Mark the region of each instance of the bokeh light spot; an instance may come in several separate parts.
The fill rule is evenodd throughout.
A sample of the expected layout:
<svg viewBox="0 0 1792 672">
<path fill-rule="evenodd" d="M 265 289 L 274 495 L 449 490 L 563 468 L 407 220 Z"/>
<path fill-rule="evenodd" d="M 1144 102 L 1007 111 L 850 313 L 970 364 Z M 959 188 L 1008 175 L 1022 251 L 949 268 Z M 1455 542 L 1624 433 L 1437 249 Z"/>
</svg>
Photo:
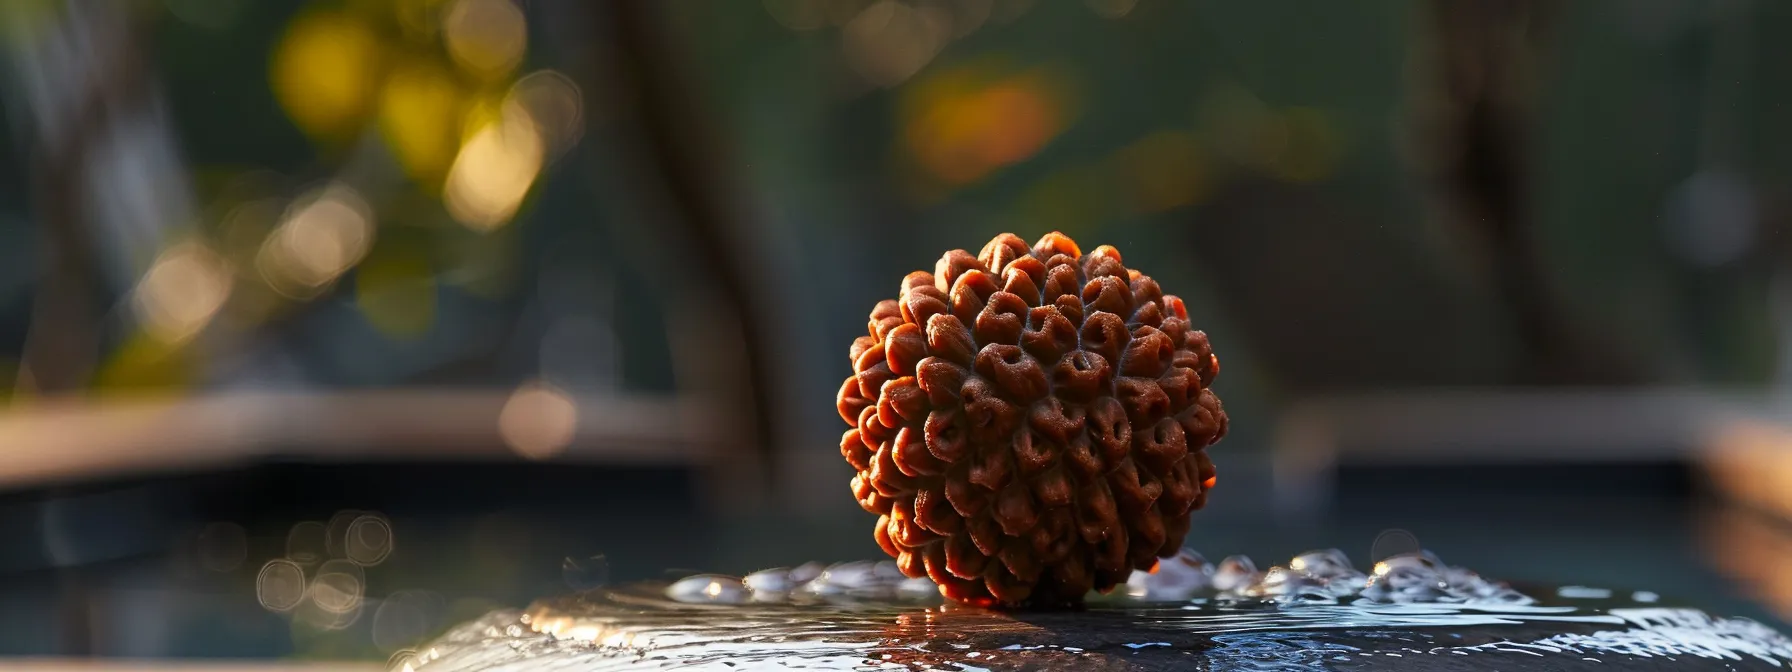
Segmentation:
<svg viewBox="0 0 1792 672">
<path fill-rule="evenodd" d="M 364 567 L 376 566 L 385 560 L 394 548 L 393 532 L 390 524 L 384 517 L 374 514 L 364 514 L 355 518 L 348 526 L 345 533 L 345 547 L 347 560 Z"/>
<path fill-rule="evenodd" d="M 309 592 L 312 599 L 319 608 L 332 613 L 341 614 L 347 613 L 359 607 L 364 595 L 365 585 L 364 575 L 359 565 L 343 560 L 331 560 L 324 563 L 318 570 Z"/>
<path fill-rule="evenodd" d="M 343 559 L 347 557 L 346 546 L 347 530 L 349 525 L 365 512 L 351 509 L 346 509 L 335 512 L 326 524 L 325 542 L 328 557 L 332 559 Z"/>
<path fill-rule="evenodd" d="M 303 521 L 292 525 L 287 536 L 286 553 L 287 559 L 302 566 L 310 566 L 320 563 L 328 557 L 327 528 L 324 523 L 317 521 Z"/>
<path fill-rule="evenodd" d="M 484 126 L 465 143 L 450 170 L 445 187 L 444 198 L 448 211 L 455 219 L 473 230 L 488 231 L 503 225 L 513 217 L 539 172 L 543 161 L 543 144 L 534 122 L 519 104 L 507 103 L 499 119 Z"/>
<path fill-rule="evenodd" d="M 828 25 L 829 0 L 764 0 L 763 4 L 768 14 L 781 25 L 793 30 L 814 30 Z"/>
<path fill-rule="evenodd" d="M 578 418 L 576 403 L 564 392 L 544 383 L 530 383 L 519 388 L 507 401 L 500 413 L 498 421 L 500 435 L 511 448 L 524 457 L 535 460 L 548 459 L 562 452 L 572 441 L 576 433 Z"/>
<path fill-rule="evenodd" d="M 947 185 L 958 186 L 973 183 L 997 169 L 1030 158 L 1061 133 L 1069 121 L 1064 87 L 1048 72 L 1034 71 L 1012 76 L 995 76 L 972 69 L 945 74 L 919 86 L 905 103 L 904 145 L 924 171 Z"/>
<path fill-rule="evenodd" d="M 359 619 L 365 602 L 365 577 L 361 567 L 345 560 L 329 560 L 319 567 L 306 592 L 306 597 L 295 611 L 295 625 L 301 624 L 324 631 L 344 629 Z"/>
<path fill-rule="evenodd" d="M 1121 186 L 1131 192 L 1136 210 L 1145 213 L 1161 212 L 1199 202 L 1205 195 L 1207 187 L 1207 171 L 1200 142 L 1194 135 L 1185 131 L 1167 130 L 1152 133 L 1120 150 L 1115 157 L 1124 182 Z"/>
<path fill-rule="evenodd" d="M 1088 7 L 1097 14 L 1105 18 L 1114 19 L 1125 17 L 1136 7 L 1138 0 L 1085 0 Z"/>
<path fill-rule="evenodd" d="M 528 114 L 549 153 L 557 155 L 575 144 L 583 134 L 585 124 L 582 96 L 578 86 L 564 74 L 550 70 L 539 70 L 520 78 L 511 88 L 508 98 Z"/>
<path fill-rule="evenodd" d="M 146 331 L 153 336 L 168 343 L 181 343 L 193 337 L 209 323 L 229 297 L 232 287 L 232 275 L 223 260 L 202 243 L 190 241 L 171 246 L 154 261 L 133 294 L 133 306 Z"/>
<path fill-rule="evenodd" d="M 341 184 L 333 184 L 296 200 L 285 219 L 265 241 L 257 256 L 256 265 L 269 285 L 283 294 L 297 298 L 308 298 L 315 295 L 317 289 L 330 282 L 362 260 L 372 243 L 374 231 L 372 210 L 353 189 Z"/>
<path fill-rule="evenodd" d="M 865 80 L 876 86 L 889 87 L 907 80 L 932 60 L 951 37 L 952 19 L 950 10 L 930 5 L 918 8 L 895 0 L 880 0 L 868 6 L 842 28 L 842 44 L 847 63 Z"/>
<path fill-rule="evenodd" d="M 264 564 L 256 579 L 256 592 L 258 600 L 265 609 L 277 612 L 287 612 L 292 610 L 304 600 L 307 592 L 304 570 L 298 564 L 286 559 L 275 559 Z"/>
<path fill-rule="evenodd" d="M 443 0 L 391 0 L 391 12 L 401 30 L 407 37 L 416 40 L 431 40 L 440 32 Z"/>
<path fill-rule="evenodd" d="M 397 67 L 387 81 L 381 92 L 379 124 L 381 132 L 401 166 L 417 182 L 432 189 L 438 188 L 459 146 L 461 117 L 463 105 L 461 91 L 450 73 L 431 62 L 419 61 Z"/>
<path fill-rule="evenodd" d="M 511 0 L 457 0 L 448 9 L 444 16 L 443 31 L 448 50 L 455 62 L 468 72 L 477 76 L 494 79 L 507 75 L 521 63 L 527 44 L 527 25 L 522 11 Z"/>
<path fill-rule="evenodd" d="M 381 46 L 372 29 L 350 14 L 335 12 L 312 12 L 295 18 L 276 47 L 271 64 L 271 79 L 277 99 L 298 126 L 310 135 L 330 137 L 348 135 L 363 122 L 380 74 Z"/>
</svg>

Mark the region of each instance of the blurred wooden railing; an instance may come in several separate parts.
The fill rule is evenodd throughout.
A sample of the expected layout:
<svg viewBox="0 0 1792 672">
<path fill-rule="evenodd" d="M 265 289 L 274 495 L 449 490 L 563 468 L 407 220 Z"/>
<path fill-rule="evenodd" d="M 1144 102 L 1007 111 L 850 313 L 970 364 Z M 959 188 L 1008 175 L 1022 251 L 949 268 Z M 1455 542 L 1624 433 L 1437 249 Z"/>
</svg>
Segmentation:
<svg viewBox="0 0 1792 672">
<path fill-rule="evenodd" d="M 571 437 L 562 445 L 515 446 L 515 437 L 506 437 L 499 419 L 515 395 L 511 390 L 395 389 L 364 391 L 298 392 L 223 392 L 187 398 L 101 401 L 88 399 L 48 400 L 15 405 L 0 415 L 0 489 L 22 489 L 68 482 L 231 467 L 276 457 L 330 462 L 548 459 L 576 463 L 712 466 L 726 454 L 729 423 L 721 412 L 695 402 L 669 397 L 568 397 L 574 417 L 558 416 L 544 422 L 570 422 Z"/>
<path fill-rule="evenodd" d="M 1792 474 L 1792 402 L 1758 393 L 1686 388 L 1478 389 L 1418 390 L 1314 399 L 1291 405 L 1276 422 L 1270 444 L 1274 505 L 1284 513 L 1297 516 L 1318 512 L 1330 503 L 1334 475 L 1340 464 L 1428 466 L 1495 464 L 1576 464 L 1682 462 L 1714 476 L 1713 467 L 1738 460 L 1737 442 L 1748 438 L 1748 455 L 1758 470 L 1770 462 L 1783 461 Z M 1773 443 L 1761 427 L 1780 427 L 1783 440 Z M 1725 497 L 1742 495 L 1716 480 Z M 1786 490 L 1787 512 L 1792 515 L 1792 490 Z"/>
</svg>

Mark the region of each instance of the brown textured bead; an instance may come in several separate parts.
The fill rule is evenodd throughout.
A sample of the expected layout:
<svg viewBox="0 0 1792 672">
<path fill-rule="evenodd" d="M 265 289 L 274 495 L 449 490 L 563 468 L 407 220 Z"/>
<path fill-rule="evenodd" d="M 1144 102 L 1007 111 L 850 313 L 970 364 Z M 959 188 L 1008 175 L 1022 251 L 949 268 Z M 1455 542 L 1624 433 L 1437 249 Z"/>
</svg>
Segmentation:
<svg viewBox="0 0 1792 672">
<path fill-rule="evenodd" d="M 878 302 L 868 317 L 867 332 L 848 348 L 854 374 L 844 379 L 835 403 L 849 429 L 841 437 L 841 456 L 857 472 L 850 486 L 859 505 L 878 517 L 873 537 L 905 575 L 931 577 L 949 600 L 1005 607 L 1079 604 L 1088 590 L 1106 590 L 1180 548 L 1193 510 L 1202 508 L 1217 476 L 1205 449 L 1225 436 L 1228 420 L 1211 386 L 1220 368 L 1205 334 L 1190 327 L 1186 305 L 1140 272 L 1126 268 L 1117 249 L 1102 245 L 1085 254 L 1071 238 L 1054 231 L 1031 245 L 1011 234 L 996 236 L 975 255 L 960 249 L 943 254 L 931 273 L 918 270 L 903 277 L 897 299 Z"/>
</svg>

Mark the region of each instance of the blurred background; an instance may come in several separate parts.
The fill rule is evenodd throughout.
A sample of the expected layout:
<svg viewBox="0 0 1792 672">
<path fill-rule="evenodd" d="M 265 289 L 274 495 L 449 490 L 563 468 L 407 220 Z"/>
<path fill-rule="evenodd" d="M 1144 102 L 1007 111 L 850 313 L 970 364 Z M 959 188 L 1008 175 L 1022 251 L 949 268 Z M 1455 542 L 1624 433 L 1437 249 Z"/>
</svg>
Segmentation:
<svg viewBox="0 0 1792 672">
<path fill-rule="evenodd" d="M 8 0 L 0 18 L 0 654 L 384 662 L 462 619 L 566 590 L 698 570 L 739 574 L 769 566 L 881 556 L 848 490 L 833 399 L 869 309 L 948 248 L 976 250 L 994 234 L 1063 231 L 1088 247 L 1107 243 L 1186 302 L 1226 363 L 1218 384 L 1234 429 L 1212 452 L 1222 481 L 1187 542 L 1211 558 L 1249 552 L 1265 567 L 1308 548 L 1339 546 L 1362 565 L 1411 543 L 1498 578 L 1638 589 L 1783 625 L 1792 608 L 1792 268 L 1792 126 L 1775 122 L 1792 97 L 1776 73 L 1791 55 L 1792 5 L 1755 0 L 1447 1 L 914 0 Z"/>
</svg>

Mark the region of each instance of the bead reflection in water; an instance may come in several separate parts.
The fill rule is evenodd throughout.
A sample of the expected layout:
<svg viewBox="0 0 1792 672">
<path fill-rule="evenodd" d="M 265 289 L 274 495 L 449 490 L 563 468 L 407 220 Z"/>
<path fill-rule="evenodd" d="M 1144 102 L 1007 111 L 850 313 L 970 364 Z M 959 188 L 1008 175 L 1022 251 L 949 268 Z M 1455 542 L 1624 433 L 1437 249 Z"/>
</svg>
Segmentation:
<svg viewBox="0 0 1792 672">
<path fill-rule="evenodd" d="M 256 591 L 258 600 L 265 609 L 277 612 L 287 612 L 297 607 L 306 596 L 306 582 L 304 570 L 297 564 L 287 559 L 275 559 L 266 563 L 259 572 L 256 582 Z"/>
</svg>

